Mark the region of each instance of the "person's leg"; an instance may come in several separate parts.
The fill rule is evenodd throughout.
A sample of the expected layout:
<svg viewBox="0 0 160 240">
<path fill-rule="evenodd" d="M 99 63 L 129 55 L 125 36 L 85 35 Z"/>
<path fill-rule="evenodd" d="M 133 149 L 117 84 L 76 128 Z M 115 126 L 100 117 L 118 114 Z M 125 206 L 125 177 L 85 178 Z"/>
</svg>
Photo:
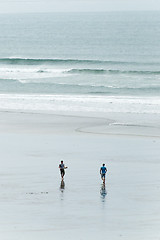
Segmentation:
<svg viewBox="0 0 160 240">
<path fill-rule="evenodd" d="M 63 170 L 61 169 L 60 171 L 61 175 L 61 179 L 63 180 Z"/>
<path fill-rule="evenodd" d="M 61 173 L 62 180 L 62 182 L 65 174 L 65 171 L 63 169 Z"/>
<path fill-rule="evenodd" d="M 103 176 L 103 182 L 105 185 L 105 173 Z"/>
<path fill-rule="evenodd" d="M 101 178 L 103 182 L 103 174 L 101 174 Z"/>
</svg>

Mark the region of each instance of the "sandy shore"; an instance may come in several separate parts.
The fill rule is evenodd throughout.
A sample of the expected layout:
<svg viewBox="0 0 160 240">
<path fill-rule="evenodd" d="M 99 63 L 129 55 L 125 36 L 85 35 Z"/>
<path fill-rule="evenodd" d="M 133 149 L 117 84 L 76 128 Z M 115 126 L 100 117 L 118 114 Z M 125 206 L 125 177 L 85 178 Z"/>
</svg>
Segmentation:
<svg viewBox="0 0 160 240">
<path fill-rule="evenodd" d="M 99 114 L 93 113 L 86 116 L 82 113 L 73 115 L 64 113 L 58 114 L 0 112 L 0 142 L 1 146 L 0 191 L 0 237 L 4 240 L 42 240 L 46 239 L 71 240 L 97 240 L 100 236 L 113 240 L 123 239 L 130 240 L 155 240 L 160 238 L 160 212 L 159 208 L 160 196 L 160 158 L 160 117 L 157 113 L 153 115 L 145 114 Z M 68 167 L 65 178 L 65 186 L 61 186 L 58 164 L 62 158 Z M 108 168 L 107 180 L 105 190 L 102 186 L 99 172 L 99 168 L 104 161 Z"/>
</svg>

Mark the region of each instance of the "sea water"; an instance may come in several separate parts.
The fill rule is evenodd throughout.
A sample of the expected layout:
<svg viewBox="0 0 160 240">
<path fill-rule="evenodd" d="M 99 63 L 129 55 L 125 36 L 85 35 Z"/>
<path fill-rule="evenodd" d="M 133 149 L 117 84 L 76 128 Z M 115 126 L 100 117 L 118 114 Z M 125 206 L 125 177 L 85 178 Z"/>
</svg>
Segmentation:
<svg viewBox="0 0 160 240">
<path fill-rule="evenodd" d="M 110 12 L 106 13 L 76 13 L 22 14 L 0 14 L 0 110 L 50 110 L 77 111 L 77 109 L 84 111 L 155 113 L 160 113 L 160 45 L 160 16 L 158 12 Z"/>
</svg>

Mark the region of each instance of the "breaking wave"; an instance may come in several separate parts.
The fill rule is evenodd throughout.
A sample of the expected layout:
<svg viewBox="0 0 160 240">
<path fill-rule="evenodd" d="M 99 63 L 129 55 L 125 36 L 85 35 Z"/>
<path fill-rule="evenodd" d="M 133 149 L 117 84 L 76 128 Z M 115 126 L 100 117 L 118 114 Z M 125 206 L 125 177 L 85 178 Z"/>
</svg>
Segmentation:
<svg viewBox="0 0 160 240">
<path fill-rule="evenodd" d="M 84 59 L 64 59 L 40 58 L 30 58 L 12 57 L 8 57 L 6 58 L 0 58 L 0 64 L 26 65 L 36 65 L 47 64 L 52 65 L 58 63 L 58 64 L 63 63 L 65 64 L 70 63 L 82 63 L 99 64 L 111 64 L 115 65 L 120 64 L 129 65 L 127 64 L 142 65 L 159 65 L 159 63 L 153 62 L 150 63 L 146 62 L 135 62 L 117 61 L 104 60 Z"/>
</svg>

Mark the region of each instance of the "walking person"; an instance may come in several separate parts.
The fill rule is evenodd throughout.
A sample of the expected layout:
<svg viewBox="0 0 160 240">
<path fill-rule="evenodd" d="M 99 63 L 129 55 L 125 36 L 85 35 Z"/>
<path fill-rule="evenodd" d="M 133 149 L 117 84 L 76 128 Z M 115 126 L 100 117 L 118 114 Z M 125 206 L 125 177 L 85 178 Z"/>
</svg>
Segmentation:
<svg viewBox="0 0 160 240">
<path fill-rule="evenodd" d="M 104 162 L 101 168 L 100 167 L 100 172 L 103 183 L 104 185 L 105 183 L 105 176 L 107 171 L 107 167 L 106 169 Z"/>
<path fill-rule="evenodd" d="M 62 180 L 63 181 L 65 173 L 65 169 L 67 169 L 67 168 L 64 164 L 62 159 L 61 162 L 59 165 L 60 172 Z"/>
</svg>

